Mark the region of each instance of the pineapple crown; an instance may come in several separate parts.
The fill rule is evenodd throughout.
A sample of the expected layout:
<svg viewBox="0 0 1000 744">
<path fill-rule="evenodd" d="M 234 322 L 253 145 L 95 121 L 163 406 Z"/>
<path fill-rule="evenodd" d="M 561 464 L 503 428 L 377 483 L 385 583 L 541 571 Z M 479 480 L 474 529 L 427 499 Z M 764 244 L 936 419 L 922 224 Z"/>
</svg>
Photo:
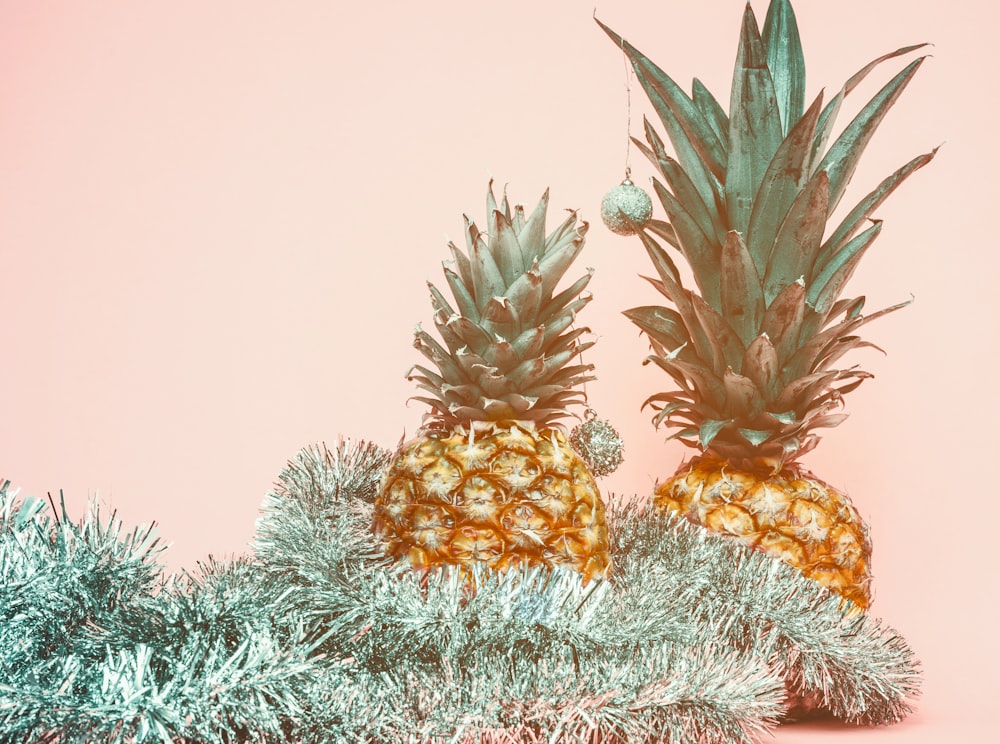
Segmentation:
<svg viewBox="0 0 1000 744">
<path fill-rule="evenodd" d="M 413 343 L 437 369 L 414 365 L 407 377 L 429 394 L 412 398 L 430 405 L 429 426 L 446 428 L 478 421 L 522 420 L 548 427 L 567 414 L 567 406 L 585 401 L 584 393 L 576 387 L 593 379 L 591 364 L 571 363 L 594 342 L 580 340 L 589 328 L 572 328 L 577 314 L 592 298 L 583 292 L 593 275 L 591 271 L 557 294 L 556 287 L 582 249 L 588 225 L 573 212 L 548 236 L 544 235 L 549 196 L 547 190 L 529 217 L 520 205 L 511 210 L 505 193 L 498 206 L 490 181 L 487 197 L 488 234 L 465 216 L 466 252 L 450 242 L 452 261 L 444 263 L 444 274 L 454 300 L 454 307 L 434 285 L 429 283 L 435 325 L 444 345 L 418 326 Z"/>
<path fill-rule="evenodd" d="M 599 24 L 627 56 L 677 155 L 671 158 L 653 124 L 645 120 L 645 142 L 632 139 L 659 172 L 652 184 L 669 221 L 653 220 L 644 231 L 636 228 L 659 277 L 647 278 L 675 307 L 637 307 L 624 313 L 649 337 L 654 354 L 647 359 L 669 374 L 679 389 L 654 395 L 645 402 L 657 411 L 654 422 L 679 429 L 671 436 L 701 450 L 729 458 L 786 462 L 816 446 L 815 429 L 840 424 L 842 397 L 872 375 L 856 367 L 838 369 L 835 365 L 846 352 L 869 344 L 854 333 L 862 325 L 908 304 L 904 303 L 862 316 L 865 297 L 841 299 L 840 295 L 865 252 L 881 231 L 882 223 L 870 215 L 907 177 L 930 161 L 936 150 L 913 159 L 884 179 L 829 232 L 826 228 L 873 134 L 923 61 L 920 56 L 891 79 L 829 145 L 837 113 L 845 97 L 880 64 L 926 45 L 907 46 L 876 59 L 854 74 L 825 106 L 822 93 L 805 107 L 805 65 L 795 17 L 789 0 L 771 0 L 762 31 L 748 3 L 743 16 L 728 113 L 697 78 L 689 95 L 638 50 L 598 20 Z M 656 238 L 675 248 L 690 266 L 698 292 L 685 288 L 675 263 Z"/>
</svg>

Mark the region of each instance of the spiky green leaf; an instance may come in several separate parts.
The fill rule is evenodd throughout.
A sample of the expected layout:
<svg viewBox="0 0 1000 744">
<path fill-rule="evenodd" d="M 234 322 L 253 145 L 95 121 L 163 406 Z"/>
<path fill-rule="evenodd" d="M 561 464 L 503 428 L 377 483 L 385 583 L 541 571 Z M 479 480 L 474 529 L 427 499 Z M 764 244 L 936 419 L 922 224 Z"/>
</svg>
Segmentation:
<svg viewBox="0 0 1000 744">
<path fill-rule="evenodd" d="M 518 355 L 512 344 L 504 340 L 499 341 L 495 341 L 485 348 L 482 355 L 486 362 L 501 371 L 512 369 L 518 365 L 521 360 Z"/>
<path fill-rule="evenodd" d="M 644 231 L 640 230 L 638 234 L 657 273 L 669 292 L 668 297 L 683 295 L 683 286 L 680 274 L 675 263 L 664 249 Z"/>
<path fill-rule="evenodd" d="M 588 269 L 586 274 L 542 306 L 537 315 L 539 322 L 547 322 L 556 315 L 566 312 L 565 308 L 579 298 L 593 277 L 593 269 Z"/>
<path fill-rule="evenodd" d="M 474 295 L 478 306 L 482 309 L 493 297 L 502 296 L 507 285 L 502 273 L 494 257 L 488 247 L 483 242 L 477 242 L 473 247 L 470 262 L 472 267 Z"/>
<path fill-rule="evenodd" d="M 713 374 L 708 368 L 701 364 L 690 363 L 678 358 L 668 358 L 653 356 L 646 359 L 662 369 L 668 372 L 683 389 L 693 391 L 699 400 L 717 409 L 721 409 L 725 404 L 726 391 L 721 379 Z"/>
<path fill-rule="evenodd" d="M 445 349 L 431 336 L 425 331 L 418 327 L 414 336 L 414 346 L 438 367 L 442 377 L 453 384 L 457 384 L 469 381 L 469 377 L 453 358 L 451 354 Z"/>
<path fill-rule="evenodd" d="M 881 182 L 878 187 L 861 200 L 841 222 L 825 242 L 816 259 L 812 272 L 813 276 L 819 274 L 833 255 L 842 249 L 844 244 L 854 236 L 859 228 L 899 185 L 914 172 L 931 161 L 938 151 L 936 147 L 934 150 L 914 158 Z"/>
<path fill-rule="evenodd" d="M 764 406 L 764 401 L 760 391 L 755 383 L 747 376 L 735 373 L 732 369 L 727 369 L 722 379 L 726 390 L 725 414 L 733 418 L 745 420 L 756 416 Z"/>
<path fill-rule="evenodd" d="M 872 226 L 849 241 L 832 257 L 812 283 L 806 296 L 807 301 L 817 312 L 822 314 L 830 310 L 849 280 L 866 250 L 881 232 L 882 224 L 881 220 L 875 220 Z"/>
<path fill-rule="evenodd" d="M 424 379 L 428 382 L 438 387 L 446 384 L 445 379 L 438 374 L 427 368 L 421 365 L 414 365 L 407 373 L 406 380 L 417 380 Z"/>
<path fill-rule="evenodd" d="M 544 335 L 546 347 L 556 338 L 562 335 L 565 330 L 573 324 L 575 320 L 576 312 L 590 302 L 591 298 L 588 294 L 579 298 L 565 308 L 564 311 L 557 315 L 549 318 L 544 325 Z"/>
<path fill-rule="evenodd" d="M 745 351 L 745 347 L 724 316 L 711 307 L 698 295 L 692 294 L 691 299 L 694 316 L 704 335 L 708 339 L 711 350 L 711 360 L 713 372 L 721 377 L 727 368 L 739 364 Z"/>
<path fill-rule="evenodd" d="M 505 284 L 509 285 L 524 272 L 526 256 L 515 232 L 512 222 L 498 210 L 492 214 L 492 232 L 490 244 L 490 249 Z"/>
<path fill-rule="evenodd" d="M 549 200 L 549 192 L 547 188 L 538 203 L 519 232 L 518 236 L 523 258 L 522 271 L 528 270 L 540 255 L 535 255 L 544 251 L 545 239 L 545 222 Z"/>
<path fill-rule="evenodd" d="M 798 414 L 794 411 L 775 412 L 769 411 L 766 414 L 780 423 L 788 425 L 789 424 L 794 424 L 798 419 Z"/>
<path fill-rule="evenodd" d="M 471 287 L 473 283 L 471 271 L 471 265 L 467 255 L 452 241 L 448 241 L 448 247 L 451 253 L 453 262 L 458 274 L 466 286 Z M 465 231 L 467 242 L 470 247 L 474 242 L 470 236 L 470 231 L 477 230 L 471 223 L 468 218 L 463 216 L 465 224 Z"/>
<path fill-rule="evenodd" d="M 803 51 L 794 13 L 789 0 L 772 0 L 767 11 L 762 32 L 762 40 L 766 50 L 767 63 L 771 73 L 781 120 L 783 133 L 787 134 L 802 115 L 804 106 L 806 73 Z"/>
<path fill-rule="evenodd" d="M 764 315 L 761 325 L 763 332 L 767 334 L 775 348 L 780 360 L 785 360 L 795 351 L 803 321 L 806 314 L 806 289 L 803 281 L 795 281 L 788 285 L 774 300 L 768 307 Z"/>
<path fill-rule="evenodd" d="M 773 82 L 767 66 L 766 54 L 752 9 L 748 3 L 744 14 L 731 92 L 730 113 L 729 146 L 725 174 L 725 195 L 730 228 L 745 234 L 749 225 L 754 200 L 764 175 L 782 140 L 782 131 Z"/>
<path fill-rule="evenodd" d="M 808 403 L 814 400 L 836 380 L 840 372 L 835 370 L 808 374 L 791 380 L 773 401 L 773 407 L 782 410 L 803 411 Z"/>
<path fill-rule="evenodd" d="M 584 335 L 591 333 L 591 329 L 586 327 L 582 327 L 556 337 L 552 342 L 545 347 L 545 355 L 551 355 L 566 350 L 576 349 L 578 352 L 587 348 L 593 345 L 593 341 L 583 342 L 578 342 L 578 339 Z"/>
<path fill-rule="evenodd" d="M 771 341 L 766 334 L 761 334 L 748 347 L 743 357 L 740 373 L 752 380 L 766 398 L 771 399 L 777 392 L 780 384 L 781 370 L 776 351 Z"/>
<path fill-rule="evenodd" d="M 567 243 L 556 250 L 547 252 L 540 262 L 538 271 L 542 278 L 542 297 L 546 299 L 551 298 L 554 290 L 569 267 L 579 254 L 583 247 L 583 240 L 582 235 Z"/>
<path fill-rule="evenodd" d="M 739 430 L 739 435 L 753 446 L 758 447 L 768 441 L 774 433 L 768 430 L 760 430 L 741 428 Z"/>
<path fill-rule="evenodd" d="M 872 348 L 884 354 L 884 350 L 875 344 L 867 341 L 859 336 L 844 336 L 837 339 L 822 350 L 815 360 L 815 370 L 831 369 L 841 358 L 849 352 L 861 348 Z"/>
<path fill-rule="evenodd" d="M 543 301 L 543 281 L 537 261 L 532 268 L 518 276 L 504 293 L 511 307 L 516 308 L 519 322 L 515 329 L 516 334 L 520 333 L 522 329 L 521 324 L 534 325 Z"/>
<path fill-rule="evenodd" d="M 432 305 L 436 315 L 440 314 L 446 318 L 456 314 L 455 311 L 444 296 L 432 283 L 428 281 L 427 285 L 432 298 Z"/>
<path fill-rule="evenodd" d="M 672 193 L 705 235 L 716 242 L 721 243 L 725 234 L 725 227 L 723 219 L 712 204 L 712 209 L 705 203 L 698 189 L 682 166 L 665 152 L 664 145 L 648 120 L 644 118 L 645 134 L 656 160 L 654 164 L 658 167 Z"/>
<path fill-rule="evenodd" d="M 714 307 L 719 307 L 718 265 L 720 248 L 711 237 L 705 233 L 680 201 L 658 181 L 654 179 L 654 189 L 670 219 L 681 245 L 681 249 L 690 266 L 703 297 Z"/>
<path fill-rule="evenodd" d="M 644 408 L 648 406 L 654 408 L 657 412 L 653 419 L 654 427 L 658 428 L 666 420 L 679 418 L 689 423 L 694 416 L 689 411 L 693 404 L 689 401 L 680 401 L 672 403 L 659 407 L 653 404 L 657 397 L 656 395 L 645 401 Z"/>
<path fill-rule="evenodd" d="M 480 318 L 479 309 L 471 290 L 473 286 L 471 279 L 467 284 L 460 275 L 445 265 L 443 272 L 458 306 L 458 312 L 473 321 L 478 322 Z"/>
<path fill-rule="evenodd" d="M 738 232 L 732 230 L 727 236 L 722 249 L 720 265 L 721 301 L 722 313 L 745 346 L 750 344 L 760 331 L 760 324 L 765 308 L 763 289 L 759 275 L 745 243 Z"/>
<path fill-rule="evenodd" d="M 884 62 L 927 46 L 927 44 L 919 44 L 901 48 L 879 57 L 866 65 L 853 75 L 848 80 L 833 99 L 824 108 L 817 125 L 817 133 L 813 148 L 813 156 L 812 161 L 814 165 L 819 162 L 825 151 L 827 142 L 833 130 L 836 117 L 845 98 L 876 68 Z"/>
<path fill-rule="evenodd" d="M 709 419 L 702 422 L 699 428 L 699 443 L 702 449 L 707 449 L 711 443 L 724 427 L 732 423 L 732 420 L 713 420 Z"/>
<path fill-rule="evenodd" d="M 672 309 L 659 306 L 645 306 L 629 309 L 622 313 L 634 323 L 653 340 L 669 351 L 685 345 L 690 341 L 688 332 L 679 313 Z"/>
<path fill-rule="evenodd" d="M 485 306 L 480 324 L 485 332 L 492 338 L 513 339 L 518 335 L 521 324 L 518 309 L 506 296 L 498 295 L 490 299 Z"/>
<path fill-rule="evenodd" d="M 912 301 L 907 301 L 877 311 L 868 315 L 860 315 L 852 319 L 843 321 L 835 324 L 814 335 L 804 339 L 800 333 L 800 346 L 786 366 L 788 377 L 802 376 L 818 370 L 817 365 L 817 360 L 821 359 L 825 349 L 838 338 L 849 335 L 858 328 L 876 319 L 907 306 Z"/>
<path fill-rule="evenodd" d="M 452 352 L 456 352 L 465 345 L 475 353 L 481 355 L 496 342 L 482 327 L 468 319 L 456 314 L 451 316 L 444 326 L 438 326 L 439 330 L 446 329 L 455 335 L 462 343 L 453 345 L 449 343 Z"/>
<path fill-rule="evenodd" d="M 810 145 L 814 137 L 816 123 L 822 99 L 822 93 L 784 139 L 768 166 L 753 204 L 746 241 L 760 276 L 765 274 L 770 253 L 778 232 L 795 200 L 810 178 Z"/>
<path fill-rule="evenodd" d="M 854 173 L 863 152 L 880 123 L 926 58 L 921 57 L 908 65 L 874 96 L 845 129 L 830 148 L 819 165 L 819 169 L 828 171 L 830 175 L 830 212 L 838 205 L 847 185 Z"/>
<path fill-rule="evenodd" d="M 692 86 L 692 99 L 695 105 L 701 112 L 705 120 L 716 134 L 723 148 L 728 150 L 729 118 L 725 111 L 718 101 L 702 82 L 698 78 L 694 78 Z"/>
<path fill-rule="evenodd" d="M 858 298 L 842 300 L 835 304 L 830 314 L 835 317 L 839 312 L 843 311 L 845 320 L 850 320 L 859 316 L 866 302 L 866 298 L 862 296 Z M 839 303 L 843 303 L 842 307 Z"/>
<path fill-rule="evenodd" d="M 829 179 L 825 171 L 818 171 L 809 181 L 796 198 L 778 230 L 767 264 L 767 270 L 763 283 L 766 303 L 770 304 L 789 284 L 796 281 L 808 271 L 814 257 L 820 248 L 825 227 L 830 195 Z"/>
<path fill-rule="evenodd" d="M 673 228 L 668 222 L 653 219 L 647 224 L 647 229 L 655 235 L 661 238 L 674 247 L 679 249 L 680 245 L 679 241 Z"/>
</svg>

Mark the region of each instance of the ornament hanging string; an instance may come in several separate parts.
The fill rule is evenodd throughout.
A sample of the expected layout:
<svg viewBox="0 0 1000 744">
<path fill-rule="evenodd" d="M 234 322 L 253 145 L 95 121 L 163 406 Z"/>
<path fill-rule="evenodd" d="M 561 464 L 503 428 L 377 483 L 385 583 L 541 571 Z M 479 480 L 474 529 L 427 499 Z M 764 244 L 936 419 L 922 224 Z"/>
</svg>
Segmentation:
<svg viewBox="0 0 1000 744">
<path fill-rule="evenodd" d="M 604 196 L 601 206 L 601 214 L 603 222 L 613 232 L 620 235 L 635 235 L 635 227 L 644 228 L 652 217 L 652 203 L 648 194 L 642 189 L 632 184 L 630 163 L 631 147 L 631 83 L 633 71 L 622 39 L 621 47 L 625 69 L 626 126 L 625 149 L 625 178 L 619 185 L 613 188 Z"/>
<path fill-rule="evenodd" d="M 630 182 L 631 178 L 630 155 L 631 149 L 631 83 L 633 71 L 624 47 L 624 38 L 621 43 L 622 58 L 625 68 L 625 86 L 626 120 L 625 155 L 625 180 Z"/>
</svg>

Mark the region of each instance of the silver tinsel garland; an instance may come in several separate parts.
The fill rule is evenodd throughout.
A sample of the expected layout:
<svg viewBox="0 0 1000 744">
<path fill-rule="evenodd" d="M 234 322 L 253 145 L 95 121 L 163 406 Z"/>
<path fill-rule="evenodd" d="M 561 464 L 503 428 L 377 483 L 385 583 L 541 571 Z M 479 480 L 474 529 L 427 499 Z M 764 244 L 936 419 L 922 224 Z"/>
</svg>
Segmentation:
<svg viewBox="0 0 1000 744">
<path fill-rule="evenodd" d="M 445 568 L 423 576 L 387 562 L 370 530 L 371 497 L 387 461 L 387 452 L 368 443 L 341 442 L 332 450 L 322 446 L 303 449 L 285 469 L 274 492 L 265 499 L 251 558 L 202 566 L 198 574 L 164 578 L 154 562 L 159 550 L 148 528 L 125 532 L 114 516 L 103 522 L 94 507 L 78 524 L 3 486 L 0 495 L 0 741 L 77 742 L 413 742 L 708 742 L 718 744 L 759 741 L 785 711 L 786 690 L 813 698 L 833 714 L 852 723 L 883 724 L 903 718 L 918 687 L 916 664 L 904 640 L 871 616 L 859 614 L 785 565 L 677 519 L 656 517 L 640 505 L 609 499 L 615 566 L 611 579 L 584 586 L 576 574 L 563 569 L 477 573 L 474 594 L 463 579 Z"/>
</svg>

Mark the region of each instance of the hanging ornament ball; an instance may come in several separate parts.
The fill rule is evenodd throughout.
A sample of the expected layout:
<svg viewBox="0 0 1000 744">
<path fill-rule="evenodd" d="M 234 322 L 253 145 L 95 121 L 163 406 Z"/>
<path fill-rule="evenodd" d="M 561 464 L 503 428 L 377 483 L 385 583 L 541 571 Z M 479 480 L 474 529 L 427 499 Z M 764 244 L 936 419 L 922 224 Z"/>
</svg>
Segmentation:
<svg viewBox="0 0 1000 744">
<path fill-rule="evenodd" d="M 633 224 L 641 228 L 648 224 L 652 216 L 652 203 L 649 194 L 626 178 L 623 182 L 609 191 L 603 198 L 601 208 L 602 219 L 607 227 L 613 232 L 620 235 L 631 235 L 635 233 Z"/>
<path fill-rule="evenodd" d="M 572 429 L 570 436 L 570 443 L 575 452 L 582 458 L 595 477 L 602 477 L 611 473 L 623 462 L 623 441 L 617 431 L 606 421 L 599 419 L 593 410 L 588 409 L 583 422 Z"/>
</svg>

